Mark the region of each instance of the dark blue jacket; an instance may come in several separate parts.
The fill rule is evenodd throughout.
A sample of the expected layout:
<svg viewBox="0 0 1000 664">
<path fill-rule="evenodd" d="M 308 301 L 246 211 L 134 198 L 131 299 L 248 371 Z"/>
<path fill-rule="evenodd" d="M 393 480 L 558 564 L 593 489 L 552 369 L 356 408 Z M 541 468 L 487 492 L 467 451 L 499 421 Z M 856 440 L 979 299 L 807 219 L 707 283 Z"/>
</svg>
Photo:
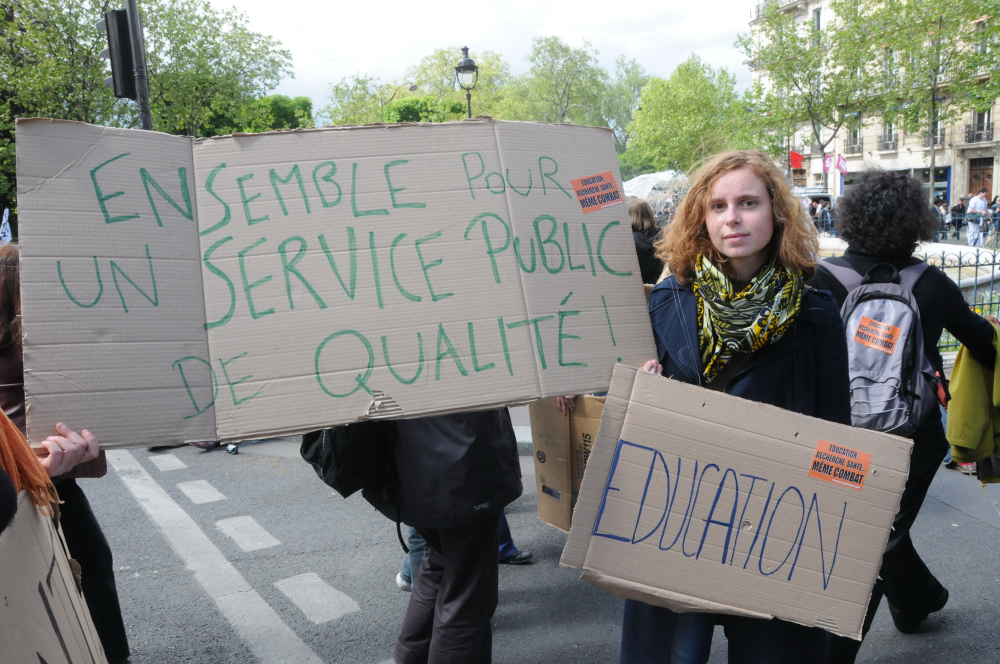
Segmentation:
<svg viewBox="0 0 1000 664">
<path fill-rule="evenodd" d="M 827 420 L 851 425 L 847 348 L 844 328 L 838 307 L 829 292 L 809 288 L 803 295 L 802 308 L 789 330 L 777 341 L 756 352 L 730 381 L 726 389 L 729 394 Z M 704 385 L 703 370 L 697 339 L 697 314 L 696 299 L 691 288 L 680 284 L 671 276 L 658 284 L 651 292 L 649 307 L 657 350 L 664 375 L 692 384 Z"/>
</svg>

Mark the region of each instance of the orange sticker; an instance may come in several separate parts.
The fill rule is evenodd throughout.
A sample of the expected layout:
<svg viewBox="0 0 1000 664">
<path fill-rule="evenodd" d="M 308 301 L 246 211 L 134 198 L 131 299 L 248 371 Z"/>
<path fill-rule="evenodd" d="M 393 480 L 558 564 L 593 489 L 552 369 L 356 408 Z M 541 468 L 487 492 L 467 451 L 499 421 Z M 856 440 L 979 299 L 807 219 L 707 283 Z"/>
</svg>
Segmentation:
<svg viewBox="0 0 1000 664">
<path fill-rule="evenodd" d="M 622 203 L 623 199 L 611 171 L 570 181 L 575 192 L 584 214 Z"/>
<path fill-rule="evenodd" d="M 868 472 L 871 455 L 819 439 L 808 475 L 815 478 L 861 490 Z"/>
<path fill-rule="evenodd" d="M 900 336 L 901 328 L 872 319 L 866 316 L 862 316 L 854 338 L 857 342 L 869 347 L 876 349 L 891 355 Z"/>
</svg>

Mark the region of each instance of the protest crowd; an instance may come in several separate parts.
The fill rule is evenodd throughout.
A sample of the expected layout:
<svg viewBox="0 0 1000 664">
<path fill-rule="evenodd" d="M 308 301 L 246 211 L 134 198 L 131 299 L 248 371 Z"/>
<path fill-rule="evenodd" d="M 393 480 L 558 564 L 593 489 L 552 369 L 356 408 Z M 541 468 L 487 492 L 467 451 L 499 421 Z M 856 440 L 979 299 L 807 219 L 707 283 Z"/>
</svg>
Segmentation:
<svg viewBox="0 0 1000 664">
<path fill-rule="evenodd" d="M 736 44 L 755 69 L 754 86 L 744 96 L 726 68 L 714 69 L 692 53 L 668 81 L 622 55 L 612 76 L 599 63 L 591 43 L 575 50 L 556 37 L 536 37 L 527 74 L 515 75 L 498 54 L 441 49 L 408 70 L 405 83 L 384 84 L 361 73 L 332 85 L 331 105 L 312 118 L 312 101 L 265 94 L 291 71 L 291 51 L 248 28 L 245 16 L 184 0 L 149 0 L 146 34 L 133 0 L 126 11 L 85 3 L 101 31 L 62 48 L 78 21 L 57 2 L 6 3 L 0 56 L 0 664 L 145 664 L 130 645 L 129 597 L 98 514 L 116 513 L 82 490 L 83 481 L 119 477 L 159 529 L 148 503 L 171 500 L 125 449 L 193 446 L 234 464 L 241 445 L 294 436 L 297 463 L 335 501 L 351 499 L 396 535 L 378 543 L 395 561 L 384 577 L 394 597 L 407 599 L 400 623 L 393 626 L 395 664 L 491 664 L 505 644 L 493 641 L 503 575 L 523 573 L 544 556 L 512 517 L 525 488 L 524 461 L 535 464 L 539 520 L 564 533 L 561 566 L 581 570 L 579 582 L 620 604 L 619 664 L 706 664 L 722 647 L 730 664 L 849 664 L 862 660 L 878 614 L 908 639 L 953 597 L 913 531 L 939 468 L 1000 484 L 1000 322 L 996 302 L 997 246 L 1000 243 L 1000 194 L 991 199 L 992 166 L 982 166 L 968 195 L 953 196 L 935 152 L 961 140 L 943 139 L 945 119 L 957 122 L 967 112 L 965 157 L 982 163 L 994 143 L 991 110 L 972 106 L 1000 89 L 986 86 L 1000 49 L 960 43 L 968 68 L 931 85 L 888 75 L 910 41 L 878 2 L 869 14 L 887 42 L 874 79 L 871 52 L 858 24 L 865 11 L 846 12 L 838 24 L 769 0 L 752 9 L 751 32 Z M 183 556 L 175 540 L 167 540 L 253 654 L 269 662 L 317 663 L 305 643 L 297 655 L 266 657 L 272 633 L 258 614 L 276 615 L 180 508 L 163 518 L 213 564 Z M 895 153 L 904 121 L 929 151 L 928 170 L 884 160 L 885 169 L 864 158 L 862 108 L 882 115 L 876 154 Z M 548 109 L 547 65 L 574 61 L 587 90 Z M 105 63 L 76 53 L 107 45 L 113 75 L 93 100 L 48 83 L 103 78 Z M 974 277 L 918 253 L 928 242 L 972 248 Z M 963 4 L 961 29 L 1000 41 L 990 10 Z M 522 434 L 510 410 L 529 410 L 532 458 L 518 457 Z M 312 603 L 357 603 L 333 588 Z M 942 9 L 935 45 L 953 38 Z M 824 85 L 847 99 L 815 99 Z M 640 196 L 625 183 L 649 176 Z M 989 303 L 976 299 L 989 278 Z"/>
<path fill-rule="evenodd" d="M 657 349 L 642 371 L 833 422 L 853 424 L 901 432 L 914 443 L 909 472 L 863 625 L 866 632 L 883 599 L 897 629 L 907 634 L 948 603 L 948 592 L 922 560 L 908 535 L 929 487 L 949 448 L 941 416 L 949 396 L 937 340 L 946 329 L 968 349 L 964 362 L 994 368 L 997 320 L 972 312 L 954 282 L 941 271 L 912 256 L 916 246 L 937 232 L 938 218 L 916 180 L 896 173 L 872 171 L 840 201 L 837 231 L 849 245 L 843 256 L 818 260 L 817 232 L 776 164 L 761 152 L 745 151 L 715 155 L 693 174 L 689 191 L 662 233 L 645 201 L 631 201 L 629 212 L 642 280 L 651 285 L 648 314 Z M 503 509 L 523 492 L 515 439 L 507 408 L 420 418 L 363 422 L 305 435 L 302 453 L 334 488 L 356 482 L 369 502 L 394 522 L 408 526 L 408 556 L 396 583 L 411 595 L 394 654 L 396 663 L 491 662 L 491 622 L 498 600 L 498 564 L 527 562 L 532 555 L 514 547 Z M 26 489 L 36 504 L 57 506 L 69 553 L 82 567 L 83 591 L 109 662 L 127 662 L 129 653 L 111 566 L 111 551 L 75 478 L 101 476 L 107 469 L 97 440 L 87 429 L 78 433 L 62 425 L 41 444 L 47 454 L 39 459 L 25 443 L 25 400 L 22 373 L 18 246 L 13 243 L 0 248 L 0 344 L 3 350 L 3 409 L 0 448 L 3 523 L 8 525 L 16 508 L 15 493 Z M 628 598 L 621 627 L 621 663 L 706 663 L 716 624 L 725 626 L 730 662 L 853 662 L 862 641 L 791 622 L 708 612 L 683 612 Z M 926 390 L 920 387 L 903 420 L 859 415 L 856 382 L 858 362 L 880 363 L 886 352 L 868 349 L 867 359 L 849 351 L 841 309 L 877 285 L 887 287 L 912 308 L 891 323 L 912 324 L 919 366 L 933 371 Z M 391 470 L 374 480 L 358 480 L 322 452 L 329 446 L 343 450 L 379 448 Z M 574 411 L 575 394 L 557 400 L 564 413 Z M 965 419 L 989 417 L 963 403 Z M 910 366 L 883 365 L 886 371 L 914 371 Z"/>
</svg>

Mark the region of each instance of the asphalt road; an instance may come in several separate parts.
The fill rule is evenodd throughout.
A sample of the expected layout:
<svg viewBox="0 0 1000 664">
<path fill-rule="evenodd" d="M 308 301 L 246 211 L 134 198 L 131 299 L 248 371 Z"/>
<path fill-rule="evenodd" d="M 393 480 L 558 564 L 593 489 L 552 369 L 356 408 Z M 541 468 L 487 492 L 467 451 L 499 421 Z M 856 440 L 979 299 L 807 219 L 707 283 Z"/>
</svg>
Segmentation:
<svg viewBox="0 0 1000 664">
<path fill-rule="evenodd" d="M 394 578 L 403 557 L 393 526 L 357 496 L 347 500 L 333 494 L 297 456 L 295 442 L 243 445 L 238 456 L 186 447 L 155 455 L 141 448 L 110 453 L 111 471 L 101 480 L 81 480 L 115 553 L 116 575 L 135 664 L 191 663 L 310 662 L 380 664 L 389 659 L 408 596 L 396 588 Z M 954 471 L 941 470 L 912 533 L 918 549 L 952 594 L 947 608 L 927 620 L 917 635 L 897 634 L 883 606 L 859 658 L 860 662 L 994 664 L 1000 661 L 1000 605 L 1000 546 L 999 488 L 990 487 L 992 498 L 973 480 Z M 557 567 L 565 535 L 538 521 L 531 456 L 522 456 L 525 492 L 507 511 L 517 546 L 534 552 L 535 565 L 500 568 L 500 603 L 494 622 L 494 662 L 503 663 L 617 662 L 622 602 L 578 579 L 578 572 Z M 726 662 L 726 640 L 719 630 L 710 662 Z"/>
</svg>

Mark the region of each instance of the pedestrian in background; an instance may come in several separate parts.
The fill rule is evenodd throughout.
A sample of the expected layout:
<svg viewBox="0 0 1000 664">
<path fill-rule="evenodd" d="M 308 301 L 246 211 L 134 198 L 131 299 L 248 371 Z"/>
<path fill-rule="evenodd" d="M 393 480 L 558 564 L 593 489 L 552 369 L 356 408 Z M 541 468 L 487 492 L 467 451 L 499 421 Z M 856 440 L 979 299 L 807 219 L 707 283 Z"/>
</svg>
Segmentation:
<svg viewBox="0 0 1000 664">
<path fill-rule="evenodd" d="M 988 193 L 986 187 L 981 187 L 976 196 L 970 199 L 966 216 L 968 225 L 967 244 L 972 247 L 982 247 L 984 243 L 983 225 L 987 220 L 988 208 L 986 198 Z"/>
<path fill-rule="evenodd" d="M 652 208 L 645 200 L 630 196 L 626 200 L 630 217 L 633 234 L 643 284 L 655 284 L 661 276 L 663 269 L 663 263 L 655 255 L 654 244 L 659 234 Z"/>
<path fill-rule="evenodd" d="M 839 311 L 830 294 L 804 287 L 804 280 L 813 274 L 819 247 L 813 227 L 772 158 L 754 150 L 716 155 L 693 176 L 691 189 L 656 251 L 672 273 L 651 291 L 649 307 L 658 356 L 642 368 L 682 381 L 835 422 L 850 424 L 846 342 Z M 823 630 L 776 619 L 760 619 L 704 613 L 681 613 L 635 600 L 625 600 L 620 664 L 703 664 L 708 661 L 715 624 L 723 624 L 729 640 L 729 664 L 821 664 L 826 661 L 829 637 Z"/>
<path fill-rule="evenodd" d="M 901 633 L 912 633 L 928 614 L 942 609 L 948 600 L 948 592 L 924 564 L 914 547 L 909 533 L 930 485 L 948 449 L 939 408 L 934 408 L 911 437 L 914 443 L 908 476 L 871 599 L 863 630 L 867 633 L 884 593 L 895 626 Z M 890 171 L 870 171 L 841 198 L 838 232 L 849 245 L 842 258 L 860 274 L 865 275 L 877 265 L 889 264 L 897 271 L 922 262 L 913 254 L 919 242 L 931 239 L 939 219 L 926 203 L 927 197 L 920 182 L 908 176 Z M 919 308 L 924 343 L 924 352 L 939 376 L 944 376 L 943 362 L 937 346 L 945 328 L 984 365 L 993 366 L 996 354 L 993 345 L 993 327 L 987 320 L 973 312 L 955 282 L 936 267 L 930 265 L 911 290 Z M 846 288 L 821 263 L 810 285 L 831 292 L 840 306 L 848 296 Z M 839 664 L 854 661 L 861 642 L 839 636 L 833 643 L 830 661 Z"/>
</svg>

